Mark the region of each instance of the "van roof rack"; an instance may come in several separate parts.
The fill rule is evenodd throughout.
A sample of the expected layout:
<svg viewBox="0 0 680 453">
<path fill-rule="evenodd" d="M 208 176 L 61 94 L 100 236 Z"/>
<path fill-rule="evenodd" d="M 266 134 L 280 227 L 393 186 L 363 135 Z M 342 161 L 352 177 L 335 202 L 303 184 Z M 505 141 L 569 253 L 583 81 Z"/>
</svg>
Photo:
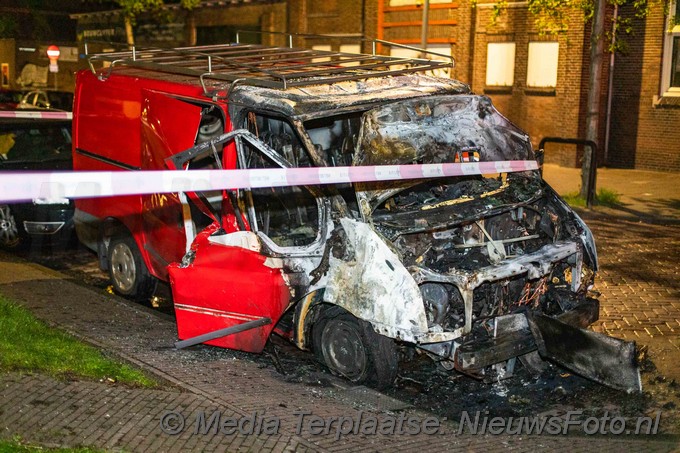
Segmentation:
<svg viewBox="0 0 680 453">
<path fill-rule="evenodd" d="M 161 49 L 157 48 L 143 49 L 135 48 L 125 51 L 88 55 L 88 61 L 91 71 L 103 79 L 107 78 L 115 66 L 124 66 L 149 69 L 166 73 L 198 77 L 205 93 L 209 92 L 204 81 L 210 79 L 228 82 L 232 85 L 241 84 L 285 90 L 291 88 L 345 81 L 352 81 L 440 69 L 449 69 L 453 67 L 453 59 L 449 56 L 437 54 L 421 49 L 380 40 L 360 40 L 372 42 L 373 54 L 359 54 L 292 47 L 280 47 L 238 43 Z M 441 59 L 406 58 L 378 55 L 375 48 L 380 45 L 394 46 L 433 55 Z M 98 74 L 95 65 L 98 61 L 109 68 L 107 72 Z"/>
</svg>

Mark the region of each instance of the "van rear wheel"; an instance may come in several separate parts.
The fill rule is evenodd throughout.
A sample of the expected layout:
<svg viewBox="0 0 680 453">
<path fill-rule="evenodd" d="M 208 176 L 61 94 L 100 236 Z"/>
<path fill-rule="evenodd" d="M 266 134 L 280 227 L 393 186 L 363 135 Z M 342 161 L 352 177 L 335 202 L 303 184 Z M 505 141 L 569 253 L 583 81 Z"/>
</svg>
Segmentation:
<svg viewBox="0 0 680 453">
<path fill-rule="evenodd" d="M 157 281 L 149 272 L 133 239 L 126 235 L 120 235 L 112 238 L 107 254 L 109 275 L 115 292 L 119 294 L 139 301 L 148 299 L 152 296 L 156 288 Z"/>
<path fill-rule="evenodd" d="M 378 334 L 373 329 L 369 323 L 358 319 L 346 311 L 338 307 L 331 307 L 324 310 L 320 315 L 313 328 L 313 347 L 318 360 L 325 364 L 333 374 L 340 375 L 355 383 L 368 383 L 380 388 L 392 386 L 398 371 L 398 353 L 396 345 L 392 339 Z"/>
</svg>

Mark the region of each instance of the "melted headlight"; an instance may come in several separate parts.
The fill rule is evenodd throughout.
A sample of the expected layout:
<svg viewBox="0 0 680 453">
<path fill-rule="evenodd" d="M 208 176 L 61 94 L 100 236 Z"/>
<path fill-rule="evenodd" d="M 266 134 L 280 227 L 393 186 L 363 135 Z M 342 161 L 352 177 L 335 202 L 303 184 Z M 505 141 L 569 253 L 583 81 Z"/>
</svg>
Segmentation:
<svg viewBox="0 0 680 453">
<path fill-rule="evenodd" d="M 444 285 L 436 283 L 425 283 L 419 287 L 424 303 L 429 327 L 430 326 L 442 324 L 449 309 L 449 295 L 447 290 Z"/>
</svg>

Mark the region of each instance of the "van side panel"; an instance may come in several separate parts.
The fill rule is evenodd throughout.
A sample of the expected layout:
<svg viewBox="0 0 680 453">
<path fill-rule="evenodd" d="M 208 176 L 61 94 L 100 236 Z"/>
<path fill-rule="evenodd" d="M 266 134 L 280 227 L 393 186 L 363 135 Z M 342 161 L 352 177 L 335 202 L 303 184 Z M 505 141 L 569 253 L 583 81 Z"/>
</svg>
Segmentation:
<svg viewBox="0 0 680 453">
<path fill-rule="evenodd" d="M 141 91 L 138 83 L 131 83 L 130 78 L 113 76 L 103 81 L 99 80 L 90 72 L 79 72 L 78 79 L 79 89 L 77 99 L 78 108 L 75 117 L 78 123 L 76 134 L 76 156 L 74 156 L 74 168 L 92 170 L 100 169 L 112 170 L 111 166 L 101 161 L 97 164 L 89 160 L 84 162 L 79 151 L 96 155 L 114 165 L 118 164 L 122 168 L 141 168 L 140 138 Z M 86 168 L 81 168 L 80 164 L 84 164 Z"/>
<path fill-rule="evenodd" d="M 144 108 L 146 90 L 158 90 L 205 101 L 200 87 L 188 84 L 176 83 L 137 76 L 139 72 L 134 76 L 114 73 L 104 80 L 98 79 L 90 70 L 78 72 L 76 94 L 74 104 L 73 170 L 102 171 L 119 171 L 165 169 L 162 159 L 144 160 L 142 152 L 142 116 L 147 113 Z M 102 222 L 110 218 L 123 225 L 132 235 L 147 267 L 153 276 L 166 280 L 168 275 L 165 266 L 170 262 L 155 256 L 152 260 L 149 251 L 143 218 L 144 201 L 142 196 L 126 196 L 76 200 L 75 220 L 78 237 L 87 246 L 97 252 L 102 232 Z M 197 133 L 194 121 L 184 121 L 179 114 L 173 121 L 172 128 L 193 128 L 189 135 Z M 171 221 L 173 228 L 178 228 L 181 217 Z M 177 253 L 173 252 L 166 258 L 175 260 Z M 176 152 L 176 149 L 170 149 L 167 153 Z"/>
<path fill-rule="evenodd" d="M 90 71 L 80 71 L 77 80 L 77 90 L 74 105 L 73 170 L 102 171 L 121 171 L 139 169 L 141 160 L 140 149 L 140 91 L 134 84 L 124 83 L 125 79 L 119 77 L 100 82 Z M 126 227 L 132 234 L 140 229 L 141 196 L 136 196 L 76 199 L 76 230 L 79 238 L 86 245 L 96 251 L 101 229 L 101 221 L 108 218 L 115 219 Z M 139 241 L 135 236 L 142 255 L 146 255 Z"/>
</svg>

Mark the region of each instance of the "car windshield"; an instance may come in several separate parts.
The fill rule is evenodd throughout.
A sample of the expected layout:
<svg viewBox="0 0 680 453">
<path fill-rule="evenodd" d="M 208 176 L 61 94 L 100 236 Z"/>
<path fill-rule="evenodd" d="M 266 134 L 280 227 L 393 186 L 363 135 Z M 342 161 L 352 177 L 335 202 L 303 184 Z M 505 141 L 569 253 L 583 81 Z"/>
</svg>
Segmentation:
<svg viewBox="0 0 680 453">
<path fill-rule="evenodd" d="M 445 163 L 463 159 L 467 152 L 470 161 L 491 161 L 528 159 L 532 157 L 531 146 L 528 135 L 514 125 L 497 111 L 487 96 L 457 95 L 453 96 L 439 96 L 416 99 L 392 104 L 369 111 L 364 115 L 359 146 L 354 158 L 354 165 L 382 165 L 424 163 Z"/>
<path fill-rule="evenodd" d="M 4 127 L 0 130 L 0 163 L 4 164 L 24 162 L 44 162 L 56 160 L 61 161 L 71 160 L 71 135 L 70 128 L 63 125 L 35 124 L 29 124 L 20 126 Z"/>
<path fill-rule="evenodd" d="M 487 96 L 465 95 L 420 98 L 391 104 L 367 112 L 362 119 L 361 131 L 352 165 L 433 164 L 439 163 L 521 160 L 534 158 L 529 136 L 498 112 Z M 405 181 L 359 184 L 356 189 L 373 210 L 395 194 L 413 188 L 410 192 L 418 192 L 417 186 L 423 186 L 424 193 L 415 197 L 424 201 L 441 201 L 454 193 L 465 196 L 501 189 L 502 184 L 481 176 L 467 179 L 479 180 L 480 184 L 467 182 L 475 186 L 474 194 L 451 187 L 448 191 L 447 186 L 458 185 L 462 178 L 447 178 L 436 183 L 438 196 L 432 196 L 432 182 Z M 409 205 L 413 197 L 407 197 Z"/>
</svg>

